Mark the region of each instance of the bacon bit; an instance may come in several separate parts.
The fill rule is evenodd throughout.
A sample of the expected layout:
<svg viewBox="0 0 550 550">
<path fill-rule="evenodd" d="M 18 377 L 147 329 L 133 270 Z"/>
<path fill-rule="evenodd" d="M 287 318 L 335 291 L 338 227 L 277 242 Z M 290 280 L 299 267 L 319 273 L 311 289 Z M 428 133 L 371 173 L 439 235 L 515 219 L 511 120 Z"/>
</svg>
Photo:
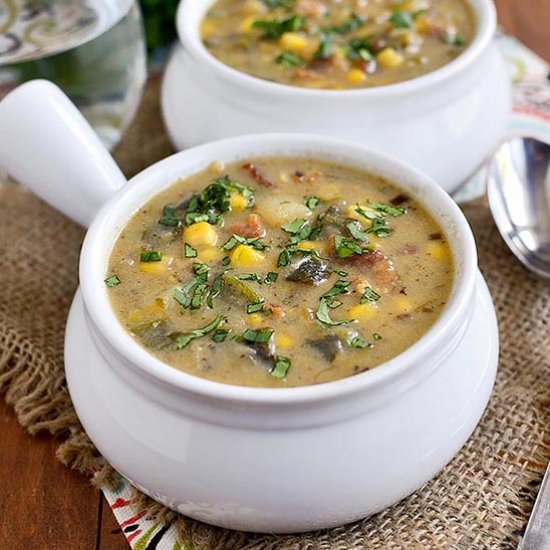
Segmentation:
<svg viewBox="0 0 550 550">
<path fill-rule="evenodd" d="M 399 294 L 407 295 L 406 288 L 407 287 L 402 287 L 404 288 L 401 288 L 399 292 L 401 293 Z"/>
<path fill-rule="evenodd" d="M 370 278 L 375 287 L 390 287 L 390 290 L 398 291 L 395 285 L 400 281 L 400 276 L 396 272 L 392 261 L 384 254 L 378 250 L 350 258 L 349 260 L 353 261 L 360 267 L 364 267 L 371 272 Z"/>
<path fill-rule="evenodd" d="M 303 179 L 305 175 L 301 170 L 296 170 L 294 173 L 294 177 L 300 181 L 303 181 Z"/>
<path fill-rule="evenodd" d="M 357 365 L 353 367 L 353 375 L 357 375 L 367 371 L 370 368 Z"/>
<path fill-rule="evenodd" d="M 269 188 L 274 187 L 274 184 L 264 176 L 255 164 L 251 163 L 246 163 L 242 165 L 242 168 L 248 171 L 251 176 L 256 182 L 265 187 Z"/>
<path fill-rule="evenodd" d="M 443 237 L 441 232 L 437 232 L 435 233 L 431 233 L 428 238 L 433 241 L 434 240 L 442 240 Z"/>
<path fill-rule="evenodd" d="M 261 237 L 265 236 L 266 232 L 262 225 L 262 221 L 259 215 L 251 213 L 253 214 L 249 214 L 248 219 L 246 223 L 240 223 L 234 224 L 229 227 L 229 231 L 242 237 L 245 238 Z"/>
<path fill-rule="evenodd" d="M 414 255 L 418 254 L 420 250 L 418 246 L 416 245 L 407 245 L 398 252 L 399 255 L 403 255 L 407 256 Z"/>
<path fill-rule="evenodd" d="M 404 193 L 402 193 L 390 200 L 390 204 L 394 206 L 399 206 L 404 203 L 408 201 L 409 199 L 408 195 Z"/>
<path fill-rule="evenodd" d="M 280 319 L 285 316 L 285 311 L 283 307 L 276 304 L 269 304 L 269 310 L 270 308 L 272 314 L 275 319 Z"/>
<path fill-rule="evenodd" d="M 327 8 L 323 1 L 317 0 L 298 0 L 295 5 L 295 10 L 299 15 L 313 17 L 319 17 L 323 15 L 327 12 Z"/>
<path fill-rule="evenodd" d="M 382 38 L 376 38 L 372 43 L 372 49 L 374 53 L 377 53 L 385 48 L 388 44 L 386 39 Z"/>
<path fill-rule="evenodd" d="M 310 171 L 307 174 L 299 170 L 294 173 L 295 180 L 296 179 L 301 183 L 310 183 L 314 182 L 317 177 L 325 175 L 323 173 L 317 170 Z"/>
<path fill-rule="evenodd" d="M 397 319 L 402 320 L 407 320 L 412 318 L 412 315 L 405 313 L 406 314 L 401 314 L 397 316 Z"/>
</svg>

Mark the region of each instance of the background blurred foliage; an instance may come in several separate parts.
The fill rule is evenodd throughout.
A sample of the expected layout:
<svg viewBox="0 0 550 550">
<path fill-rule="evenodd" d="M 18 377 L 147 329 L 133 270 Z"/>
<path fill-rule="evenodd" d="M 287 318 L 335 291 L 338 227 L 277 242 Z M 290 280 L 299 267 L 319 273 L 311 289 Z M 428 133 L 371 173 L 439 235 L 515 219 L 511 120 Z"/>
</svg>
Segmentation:
<svg viewBox="0 0 550 550">
<path fill-rule="evenodd" d="M 148 52 L 168 46 L 176 39 L 175 19 L 176 11 L 179 0 L 140 0 L 144 20 L 146 37 Z"/>
</svg>

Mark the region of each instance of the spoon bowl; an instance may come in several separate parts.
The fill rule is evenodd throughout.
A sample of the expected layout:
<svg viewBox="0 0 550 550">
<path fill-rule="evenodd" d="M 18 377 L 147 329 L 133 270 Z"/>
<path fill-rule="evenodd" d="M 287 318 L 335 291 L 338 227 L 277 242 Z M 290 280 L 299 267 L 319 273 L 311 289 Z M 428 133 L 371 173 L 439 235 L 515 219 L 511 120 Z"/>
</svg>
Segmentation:
<svg viewBox="0 0 550 550">
<path fill-rule="evenodd" d="M 550 145 L 532 137 L 516 137 L 504 142 L 492 160 L 489 171 L 487 191 L 490 209 L 500 233 L 514 255 L 530 270 L 542 277 L 550 279 Z"/>
</svg>

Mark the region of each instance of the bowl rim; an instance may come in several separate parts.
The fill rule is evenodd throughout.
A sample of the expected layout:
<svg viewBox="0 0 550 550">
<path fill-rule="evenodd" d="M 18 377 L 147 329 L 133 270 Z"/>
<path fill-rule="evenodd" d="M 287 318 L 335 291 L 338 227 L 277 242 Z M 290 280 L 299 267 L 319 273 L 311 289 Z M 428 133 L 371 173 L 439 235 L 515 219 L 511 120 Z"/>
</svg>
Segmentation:
<svg viewBox="0 0 550 550">
<path fill-rule="evenodd" d="M 80 282 L 85 306 L 91 320 L 105 341 L 136 369 L 173 388 L 206 398 L 230 402 L 281 405 L 331 400 L 389 383 L 408 373 L 412 375 L 425 361 L 446 335 L 465 319 L 475 292 L 477 273 L 477 252 L 472 231 L 461 210 L 447 193 L 432 180 L 411 166 L 388 155 L 342 140 L 306 134 L 282 134 L 249 135 L 211 142 L 175 154 L 152 165 L 135 176 L 102 207 L 89 228 L 83 243 L 80 261 Z M 296 151 L 286 154 L 274 152 L 272 156 L 320 156 L 330 150 L 335 152 L 335 163 L 340 151 L 345 151 L 346 164 L 360 168 L 362 161 L 373 165 L 373 169 L 391 179 L 391 171 L 419 188 L 411 193 L 421 204 L 425 202 L 419 195 L 423 191 L 453 225 L 464 252 L 461 266 L 455 265 L 455 278 L 450 299 L 440 316 L 421 338 L 400 354 L 385 363 L 358 375 L 320 384 L 285 388 L 262 388 L 233 385 L 208 380 L 181 371 L 154 357 L 129 334 L 117 318 L 110 304 L 107 287 L 104 283 L 108 258 L 120 230 L 137 210 L 155 195 L 172 185 L 177 177 L 167 175 L 179 169 L 183 172 L 197 157 L 206 156 L 210 161 L 220 159 L 220 150 L 226 150 L 226 156 L 239 159 L 261 155 L 253 150 L 261 146 Z M 170 179 L 160 188 L 154 181 L 159 174 Z M 124 213 L 124 206 L 139 197 L 130 213 Z M 199 168 L 189 168 L 189 174 L 195 173 L 208 165 L 203 162 Z M 450 243 L 453 249 L 457 249 L 460 244 Z M 108 252 L 104 251 L 108 242 Z"/>
<path fill-rule="evenodd" d="M 341 90 L 313 89 L 269 81 L 232 68 L 216 58 L 207 50 L 200 38 L 198 26 L 202 20 L 204 12 L 200 13 L 199 17 L 193 17 L 193 10 L 197 11 L 199 2 L 181 0 L 176 15 L 176 28 L 179 39 L 184 48 L 198 63 L 207 67 L 220 77 L 235 85 L 249 89 L 254 92 L 259 93 L 295 96 L 310 99 L 350 98 L 371 99 L 415 93 L 434 86 L 454 77 L 476 62 L 484 53 L 492 40 L 497 27 L 496 9 L 492 0 L 466 0 L 476 15 L 477 31 L 471 44 L 458 56 L 450 62 L 435 70 L 412 79 L 376 87 Z M 216 0 L 203 0 L 209 6 Z"/>
</svg>

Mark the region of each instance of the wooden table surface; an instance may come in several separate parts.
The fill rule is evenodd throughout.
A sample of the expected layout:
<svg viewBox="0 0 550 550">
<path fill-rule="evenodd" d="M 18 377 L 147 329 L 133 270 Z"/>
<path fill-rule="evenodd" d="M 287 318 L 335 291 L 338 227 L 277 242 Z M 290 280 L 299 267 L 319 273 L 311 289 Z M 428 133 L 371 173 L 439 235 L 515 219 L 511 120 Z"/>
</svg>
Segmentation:
<svg viewBox="0 0 550 550">
<path fill-rule="evenodd" d="M 81 476 L 64 468 L 55 458 L 55 450 L 57 443 L 48 436 L 29 437 L 18 424 L 13 414 L 0 397 L 0 432 L 2 436 L 0 451 L 0 550 L 128 550 L 128 545 L 103 497 Z M 501 25 L 550 62 L 550 0 L 496 0 Z"/>
</svg>

